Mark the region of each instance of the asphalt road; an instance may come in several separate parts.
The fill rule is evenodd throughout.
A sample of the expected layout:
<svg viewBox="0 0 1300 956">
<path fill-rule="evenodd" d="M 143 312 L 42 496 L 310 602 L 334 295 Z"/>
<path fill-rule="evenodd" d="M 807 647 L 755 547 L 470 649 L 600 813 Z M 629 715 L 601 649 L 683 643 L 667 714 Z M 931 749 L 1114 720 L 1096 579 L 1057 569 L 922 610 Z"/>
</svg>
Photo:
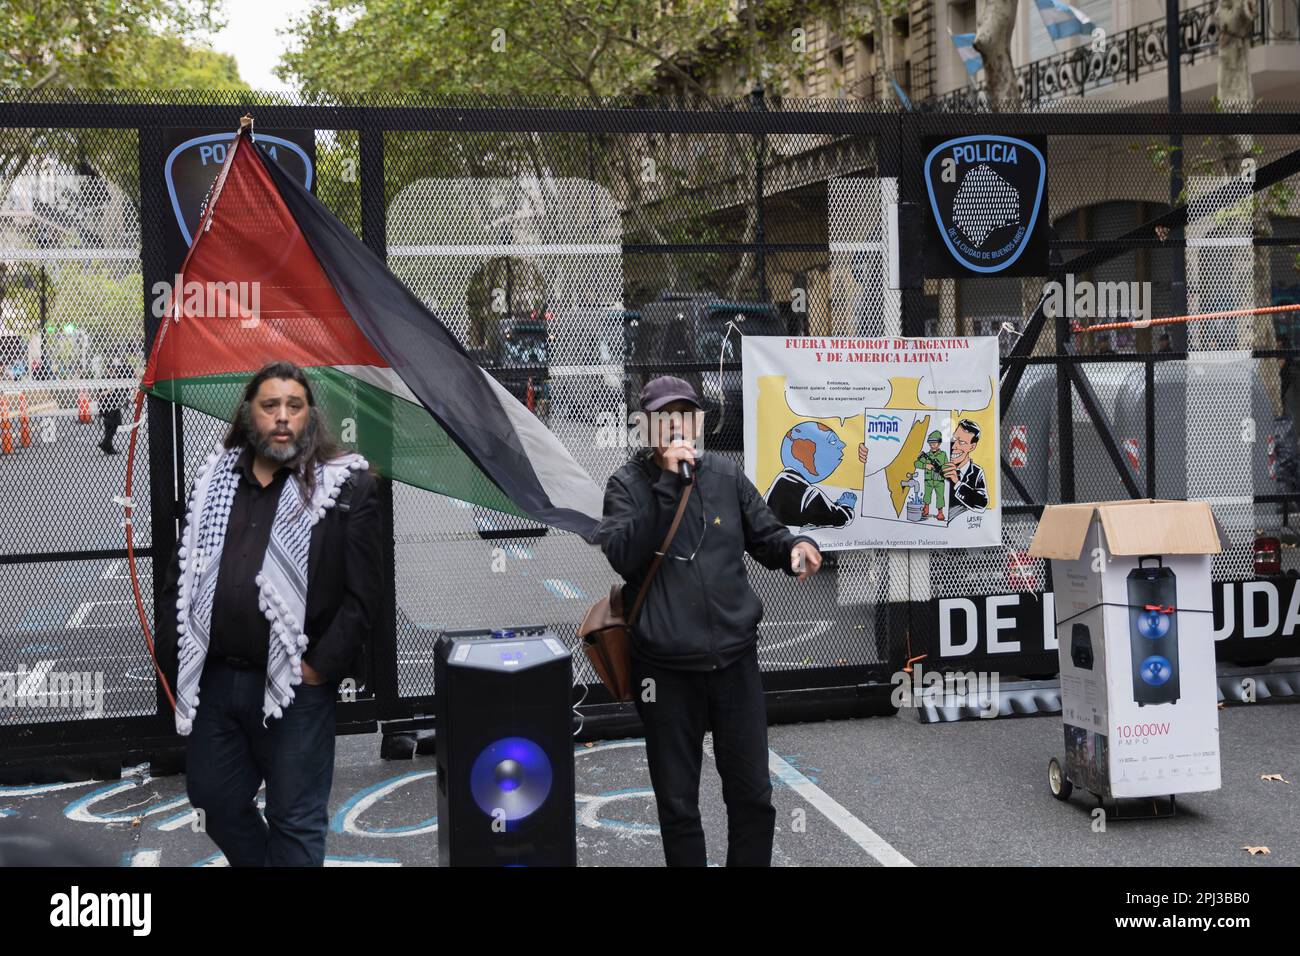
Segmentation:
<svg viewBox="0 0 1300 956">
<path fill-rule="evenodd" d="M 776 726 L 768 731 L 777 825 L 773 863 L 780 866 L 989 865 L 1207 866 L 1276 867 L 1300 864 L 1300 792 L 1299 707 L 1286 703 L 1235 705 L 1220 711 L 1223 783 L 1219 791 L 1182 795 L 1173 818 L 1119 820 L 1108 814 L 1104 831 L 1095 829 L 1092 798 L 1076 794 L 1065 804 L 1051 797 L 1046 784 L 1046 760 L 1061 749 L 1061 720 L 1049 716 L 921 725 L 910 711 L 889 717 Z M 141 769 L 118 780 L 0 788 L 0 833 L 9 824 L 93 849 L 107 865 L 164 866 L 222 865 L 224 861 L 205 835 L 195 832 L 182 776 L 151 778 Z M 437 865 L 436 783 L 433 757 L 387 763 L 378 759 L 378 736 L 339 737 L 330 813 L 327 865 Z M 663 861 L 642 740 L 623 740 L 576 747 L 578 861 L 585 866 L 658 866 Z M 700 803 L 711 864 L 725 863 L 725 808 L 707 739 Z M 1245 845 L 1269 847 L 1269 855 L 1250 856 Z M 1260 779 L 1277 772 L 1290 784 Z M 1139 801 L 1124 810 L 1143 811 Z"/>
</svg>

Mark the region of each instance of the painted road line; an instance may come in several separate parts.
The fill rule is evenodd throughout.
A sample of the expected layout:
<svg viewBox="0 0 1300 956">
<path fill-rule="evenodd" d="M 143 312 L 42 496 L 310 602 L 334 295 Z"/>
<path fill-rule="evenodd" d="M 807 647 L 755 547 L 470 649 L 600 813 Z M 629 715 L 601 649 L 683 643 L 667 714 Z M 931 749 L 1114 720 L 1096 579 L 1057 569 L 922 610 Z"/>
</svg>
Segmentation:
<svg viewBox="0 0 1300 956">
<path fill-rule="evenodd" d="M 769 750 L 769 770 L 780 781 L 812 805 L 851 839 L 881 864 L 887 866 L 915 866 L 910 861 L 870 828 L 785 760 L 773 751 Z"/>
<path fill-rule="evenodd" d="M 566 600 L 584 599 L 585 594 L 577 585 L 570 582 L 558 579 L 548 579 L 543 582 L 545 586 L 557 599 Z"/>
<path fill-rule="evenodd" d="M 372 828 L 364 826 L 359 818 L 372 806 L 392 793 L 418 780 L 436 777 L 436 770 L 405 773 L 376 783 L 359 791 L 341 805 L 332 819 L 330 826 L 332 832 L 362 836 L 386 838 L 405 837 L 437 832 L 438 828 L 436 816 L 405 826 L 389 828 Z"/>
<path fill-rule="evenodd" d="M 136 852 L 131 856 L 129 866 L 132 867 L 160 867 L 161 863 L 161 850 L 141 850 Z"/>
<path fill-rule="evenodd" d="M 0 798 L 7 797 L 23 797 L 36 796 L 56 791 L 103 783 L 100 779 L 44 784 L 22 785 L 0 787 Z"/>
<path fill-rule="evenodd" d="M 20 631 L 38 631 L 53 628 L 61 628 L 71 602 L 58 601 L 29 607 L 18 626 Z"/>
<path fill-rule="evenodd" d="M 106 568 L 99 580 L 119 580 L 130 581 L 129 573 L 118 573 L 119 566 L 125 572 L 129 571 L 127 562 L 123 559 L 116 559 L 106 562 Z"/>
<path fill-rule="evenodd" d="M 626 800 L 640 800 L 654 806 L 654 794 L 652 788 L 631 788 L 598 795 L 577 794 L 574 801 L 581 806 L 576 819 L 580 825 L 594 829 L 608 829 L 623 835 L 629 834 L 658 833 L 660 829 L 657 824 L 635 822 L 601 817 L 601 811 L 610 803 Z"/>
<path fill-rule="evenodd" d="M 104 628 L 116 626 L 121 626 L 125 623 L 130 623 L 129 614 L 126 622 L 86 624 L 86 619 L 95 607 L 101 605 L 113 605 L 125 607 L 133 607 L 133 602 L 126 600 L 85 601 L 68 620 L 65 627 L 70 628 Z"/>
<path fill-rule="evenodd" d="M 394 858 L 371 856 L 350 856 L 346 857 L 327 855 L 322 864 L 326 867 L 370 867 L 374 866 L 399 867 L 403 864 Z M 219 852 L 190 865 L 194 867 L 228 867 L 229 865 L 223 853 Z"/>
<path fill-rule="evenodd" d="M 814 639 L 822 635 L 833 625 L 834 621 L 828 620 L 796 622 L 775 621 L 770 622 L 761 622 L 760 626 L 805 626 L 809 628 L 795 637 L 783 641 L 773 642 L 760 642 L 758 646 L 759 653 L 778 649 Z"/>
<path fill-rule="evenodd" d="M 102 814 L 92 809 L 96 804 L 124 792 L 141 787 L 151 781 L 124 780 L 103 787 L 67 805 L 63 812 L 68 819 L 76 822 L 106 824 L 111 823 L 129 823 L 136 819 L 168 811 L 189 804 L 186 797 L 177 797 L 158 804 L 142 812 L 110 812 Z M 130 811 L 149 805 L 150 797 L 142 801 L 120 809 Z"/>
</svg>

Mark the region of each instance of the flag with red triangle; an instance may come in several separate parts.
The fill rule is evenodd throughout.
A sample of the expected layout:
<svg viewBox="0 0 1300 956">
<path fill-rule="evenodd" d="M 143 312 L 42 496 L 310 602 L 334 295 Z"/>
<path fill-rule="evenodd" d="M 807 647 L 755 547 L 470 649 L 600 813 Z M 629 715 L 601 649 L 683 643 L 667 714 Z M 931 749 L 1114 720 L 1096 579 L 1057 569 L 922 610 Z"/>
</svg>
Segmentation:
<svg viewBox="0 0 1300 956">
<path fill-rule="evenodd" d="M 590 542 L 601 514 L 602 494 L 592 479 L 544 423 L 476 363 L 442 322 L 320 201 L 251 142 L 251 128 L 243 128 L 237 137 L 212 188 L 197 235 L 173 284 L 169 305 L 152 345 L 142 386 L 149 394 L 231 421 L 248 379 L 267 362 L 285 360 L 303 368 L 335 437 L 367 458 L 378 472 L 398 481 L 576 533 Z"/>
</svg>

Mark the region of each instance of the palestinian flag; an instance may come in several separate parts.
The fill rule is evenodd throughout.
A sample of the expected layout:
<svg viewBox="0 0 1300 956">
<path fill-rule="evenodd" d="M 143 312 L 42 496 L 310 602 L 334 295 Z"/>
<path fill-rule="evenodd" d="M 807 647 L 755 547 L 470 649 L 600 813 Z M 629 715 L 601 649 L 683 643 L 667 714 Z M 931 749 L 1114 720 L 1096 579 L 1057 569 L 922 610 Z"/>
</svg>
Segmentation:
<svg viewBox="0 0 1300 956">
<path fill-rule="evenodd" d="M 249 377 L 267 362 L 285 359 L 304 368 L 326 421 L 346 446 L 363 454 L 377 471 L 392 479 L 592 538 L 602 507 L 602 492 L 549 429 L 470 358 L 456 338 L 345 225 L 250 141 L 247 127 L 238 134 L 211 191 L 201 224 L 175 283 L 169 309 L 153 343 L 142 386 L 151 395 L 230 421 Z"/>
</svg>

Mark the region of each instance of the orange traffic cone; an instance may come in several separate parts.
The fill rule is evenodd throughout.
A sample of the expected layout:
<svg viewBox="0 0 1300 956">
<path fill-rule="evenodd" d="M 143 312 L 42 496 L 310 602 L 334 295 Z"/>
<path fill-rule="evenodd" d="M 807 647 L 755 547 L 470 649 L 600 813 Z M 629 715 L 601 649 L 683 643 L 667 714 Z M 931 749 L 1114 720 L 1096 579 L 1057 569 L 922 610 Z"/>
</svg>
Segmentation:
<svg viewBox="0 0 1300 956">
<path fill-rule="evenodd" d="M 0 453 L 7 454 L 13 453 L 13 445 L 7 397 L 0 394 Z"/>
<path fill-rule="evenodd" d="M 19 440 L 21 447 L 30 447 L 31 441 L 29 422 L 25 392 L 19 392 Z"/>
<path fill-rule="evenodd" d="M 91 421 L 90 410 L 90 401 L 88 392 L 83 390 L 78 393 L 77 404 L 78 420 L 83 423 L 88 423 Z"/>
</svg>

